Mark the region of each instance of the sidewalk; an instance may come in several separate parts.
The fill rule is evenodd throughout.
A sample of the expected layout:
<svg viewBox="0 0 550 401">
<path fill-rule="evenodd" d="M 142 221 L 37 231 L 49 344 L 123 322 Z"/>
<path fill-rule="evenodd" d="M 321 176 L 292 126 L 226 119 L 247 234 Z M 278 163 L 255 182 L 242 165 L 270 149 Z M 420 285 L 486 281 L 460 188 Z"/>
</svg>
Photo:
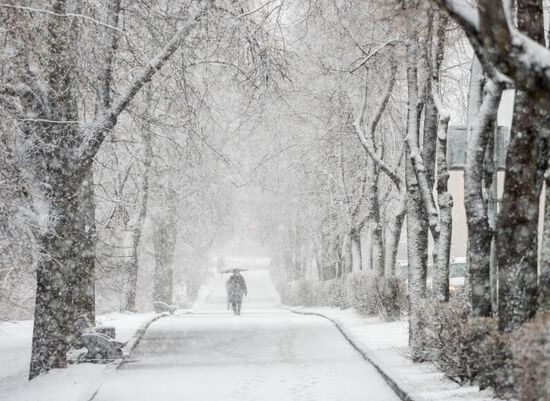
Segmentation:
<svg viewBox="0 0 550 401">
<path fill-rule="evenodd" d="M 352 309 L 342 310 L 331 308 L 307 308 L 299 307 L 289 309 L 295 313 L 320 315 L 332 321 L 356 349 L 378 369 L 381 374 L 403 400 L 418 401 L 495 401 L 492 391 L 488 390 L 479 391 L 477 386 L 461 386 L 447 378 L 431 363 L 413 363 L 409 357 L 408 342 L 408 322 L 404 320 L 393 322 L 385 322 L 377 318 L 369 318 L 360 315 Z"/>
</svg>

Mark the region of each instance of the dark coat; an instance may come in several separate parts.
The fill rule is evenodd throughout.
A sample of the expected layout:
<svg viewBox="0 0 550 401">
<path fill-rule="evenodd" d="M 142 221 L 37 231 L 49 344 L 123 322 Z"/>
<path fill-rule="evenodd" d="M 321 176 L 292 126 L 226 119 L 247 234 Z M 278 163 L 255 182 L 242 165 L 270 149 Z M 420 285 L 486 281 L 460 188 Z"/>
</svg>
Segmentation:
<svg viewBox="0 0 550 401">
<path fill-rule="evenodd" d="M 242 302 L 243 295 L 247 295 L 247 288 L 246 283 L 244 279 L 241 275 L 232 275 L 229 279 L 226 284 L 227 294 L 230 302 Z"/>
</svg>

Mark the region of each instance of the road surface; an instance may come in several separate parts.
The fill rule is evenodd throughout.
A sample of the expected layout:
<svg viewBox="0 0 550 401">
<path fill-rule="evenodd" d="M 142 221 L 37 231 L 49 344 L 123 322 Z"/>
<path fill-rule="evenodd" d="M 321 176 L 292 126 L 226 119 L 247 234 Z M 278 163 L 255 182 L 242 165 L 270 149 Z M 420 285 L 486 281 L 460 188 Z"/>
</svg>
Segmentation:
<svg viewBox="0 0 550 401">
<path fill-rule="evenodd" d="M 321 317 L 297 315 L 278 307 L 266 272 L 245 272 L 245 276 L 249 289 L 249 296 L 244 300 L 242 316 L 234 316 L 226 308 L 224 277 L 216 278 L 211 294 L 202 308 L 194 314 L 173 316 L 161 319 L 151 325 L 133 354 L 132 359 L 109 377 L 96 394 L 93 401 L 319 401 L 367 401 L 395 401 L 400 400 L 370 364 L 357 353 L 331 323 Z"/>
</svg>

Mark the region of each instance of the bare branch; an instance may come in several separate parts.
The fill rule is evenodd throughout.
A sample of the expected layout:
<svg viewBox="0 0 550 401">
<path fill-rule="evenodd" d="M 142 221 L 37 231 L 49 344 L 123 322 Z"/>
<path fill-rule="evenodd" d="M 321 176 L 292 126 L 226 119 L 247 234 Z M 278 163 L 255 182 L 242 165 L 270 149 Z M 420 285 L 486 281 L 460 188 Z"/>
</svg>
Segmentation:
<svg viewBox="0 0 550 401">
<path fill-rule="evenodd" d="M 205 13 L 206 7 L 203 1 L 203 4 L 194 15 L 183 27 L 178 30 L 172 38 L 158 54 L 154 57 L 148 63 L 136 77 L 125 92 L 112 102 L 112 106 L 103 114 L 96 117 L 96 121 L 92 124 L 95 128 L 90 137 L 81 147 L 79 154 L 82 161 L 88 163 L 96 154 L 105 138 L 116 123 L 121 112 L 125 110 L 128 105 L 144 85 L 149 82 L 159 69 L 165 64 L 178 48 L 184 40 L 196 26 Z"/>
<path fill-rule="evenodd" d="M 401 188 L 403 182 L 401 178 L 394 168 L 388 165 L 377 153 L 374 148 L 373 136 L 379 121 L 385 109 L 392 92 L 396 77 L 397 66 L 394 60 L 392 60 L 391 75 L 384 95 L 378 107 L 373 119 L 371 120 L 366 133 L 363 130 L 364 121 L 367 107 L 367 100 L 368 88 L 366 85 L 359 114 L 353 124 L 356 133 L 361 143 L 369 156 L 392 181 L 397 188 Z"/>
</svg>

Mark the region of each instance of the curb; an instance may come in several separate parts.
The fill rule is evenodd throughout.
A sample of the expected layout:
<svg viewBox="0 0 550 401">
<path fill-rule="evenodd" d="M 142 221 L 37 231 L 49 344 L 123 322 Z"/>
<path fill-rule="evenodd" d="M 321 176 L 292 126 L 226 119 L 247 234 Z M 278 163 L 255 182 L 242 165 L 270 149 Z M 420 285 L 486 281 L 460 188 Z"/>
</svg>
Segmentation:
<svg viewBox="0 0 550 401">
<path fill-rule="evenodd" d="M 135 331 L 134 335 L 130 338 L 122 349 L 123 357 L 114 361 L 113 363 L 106 365 L 104 370 L 97 381 L 91 386 L 89 391 L 79 398 L 82 401 L 92 401 L 96 396 L 101 388 L 101 384 L 105 381 L 105 376 L 112 370 L 117 370 L 122 366 L 139 343 L 149 326 L 154 322 L 164 317 L 169 316 L 169 312 L 163 312 L 152 317 L 145 322 Z"/>
<path fill-rule="evenodd" d="M 122 349 L 123 357 L 115 362 L 117 369 L 122 365 L 130 354 L 136 347 L 139 343 L 146 331 L 149 326 L 154 322 L 164 317 L 169 316 L 169 312 L 163 312 L 156 315 L 142 324 L 136 331 L 132 337 L 128 340 L 126 344 Z"/>
<path fill-rule="evenodd" d="M 365 348 L 360 346 L 353 338 L 353 336 L 345 326 L 340 322 L 318 312 L 307 312 L 289 308 L 288 310 L 295 314 L 315 316 L 321 317 L 331 322 L 340 332 L 351 346 L 369 363 L 377 370 L 384 380 L 402 401 L 416 401 L 404 390 L 376 363 L 372 359 Z"/>
</svg>

